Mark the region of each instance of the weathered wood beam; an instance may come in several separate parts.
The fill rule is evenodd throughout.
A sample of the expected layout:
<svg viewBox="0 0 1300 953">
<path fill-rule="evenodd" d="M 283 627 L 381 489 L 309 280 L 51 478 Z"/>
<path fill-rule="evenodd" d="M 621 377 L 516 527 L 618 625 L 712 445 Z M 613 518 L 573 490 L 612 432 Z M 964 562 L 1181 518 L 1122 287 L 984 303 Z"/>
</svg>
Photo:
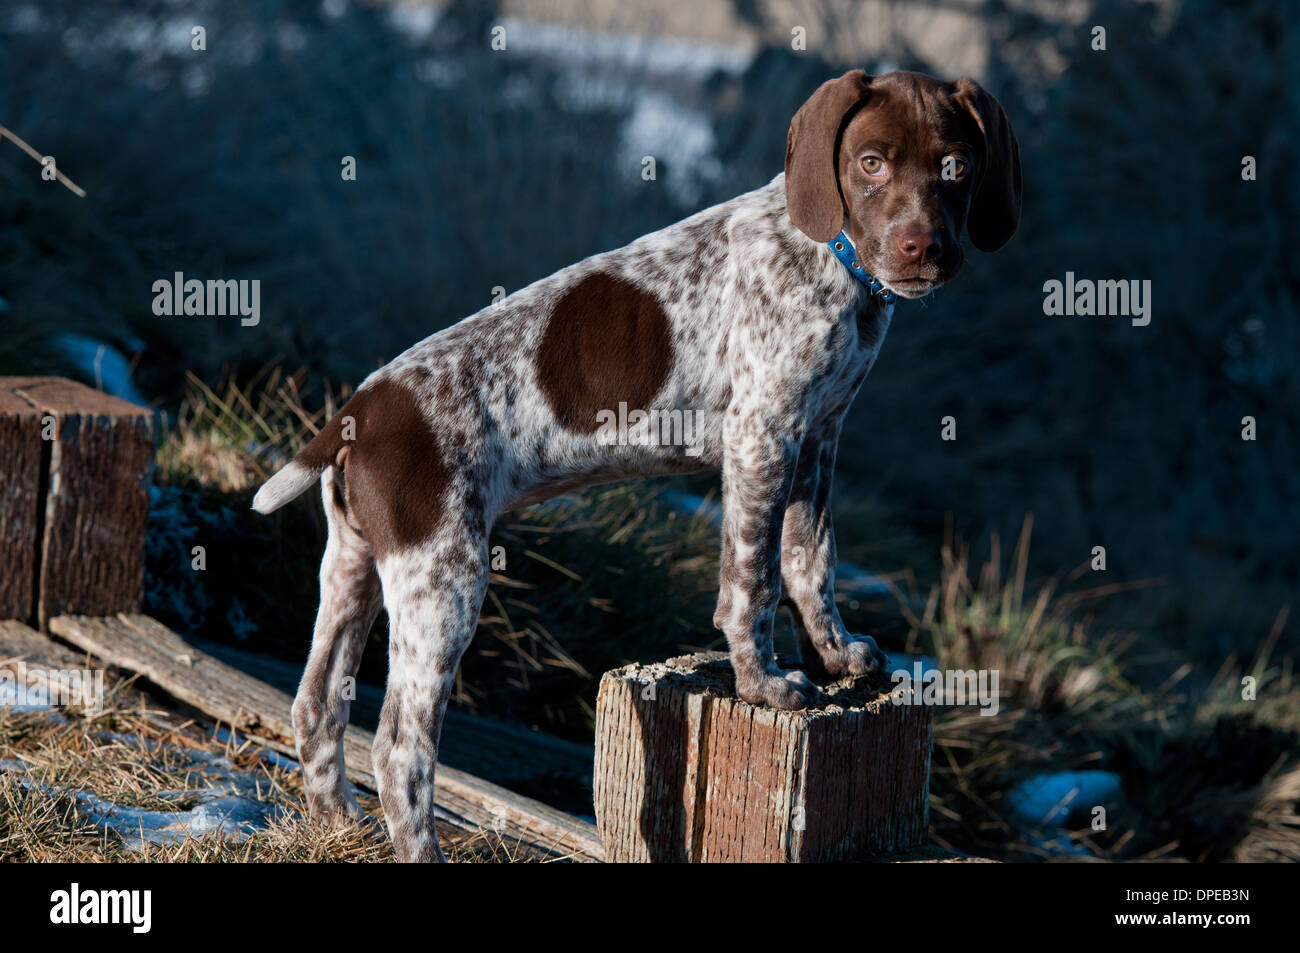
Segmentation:
<svg viewBox="0 0 1300 953">
<path fill-rule="evenodd" d="M 552 777 L 566 779 L 590 792 L 592 777 L 593 747 L 492 717 L 447 708 L 439 750 L 439 763 L 454 766 L 490 781 L 510 787 Z M 296 691 L 304 666 L 233 646 L 195 639 L 191 643 L 212 656 L 291 695 Z M 350 708 L 351 721 L 360 727 L 373 730 L 378 723 L 384 695 L 383 687 L 357 682 Z"/>
<path fill-rule="evenodd" d="M 113 666 L 139 673 L 174 697 L 274 749 L 295 757 L 290 696 L 209 655 L 149 616 L 120 613 L 112 617 L 63 616 L 50 619 L 50 631 Z M 440 765 L 436 777 L 435 803 L 440 818 L 466 830 L 492 829 L 508 840 L 517 840 L 557 856 L 584 861 L 603 860 L 603 852 L 594 825 L 451 767 Z M 372 733 L 350 725 L 344 735 L 344 753 L 348 776 L 353 782 L 374 791 L 375 781 L 371 764 Z"/>
<path fill-rule="evenodd" d="M 12 669 L 14 663 L 23 662 L 30 666 L 42 669 L 63 670 L 80 670 L 86 667 L 87 658 L 86 653 L 72 650 L 24 624 L 15 620 L 0 620 L 0 670 Z"/>
</svg>

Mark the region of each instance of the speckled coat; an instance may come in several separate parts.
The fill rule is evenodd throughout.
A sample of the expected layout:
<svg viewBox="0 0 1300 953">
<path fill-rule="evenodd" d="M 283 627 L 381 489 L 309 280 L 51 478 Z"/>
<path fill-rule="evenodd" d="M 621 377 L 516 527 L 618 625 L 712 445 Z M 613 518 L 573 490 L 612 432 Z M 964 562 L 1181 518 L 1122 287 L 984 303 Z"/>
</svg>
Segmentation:
<svg viewBox="0 0 1300 953">
<path fill-rule="evenodd" d="M 343 680 L 355 672 L 371 624 L 382 604 L 390 614 L 390 674 L 373 756 L 380 797 L 399 859 L 440 860 L 433 822 L 433 778 L 443 715 L 461 657 L 473 634 L 488 581 L 488 532 L 498 514 L 589 483 L 702 470 L 721 471 L 724 513 L 719 597 L 714 622 L 728 637 L 739 696 L 756 704 L 798 709 L 814 701 L 818 689 L 802 671 L 782 672 L 774 662 L 772 629 L 782 599 L 795 616 L 805 668 L 816 674 L 864 673 L 885 662 L 873 640 L 848 634 L 833 602 L 835 547 L 828 501 L 841 420 L 880 351 L 893 311 L 859 283 L 826 246 L 791 223 L 784 173 L 763 187 L 542 279 L 410 348 L 371 376 L 314 440 L 258 492 L 253 507 L 269 513 L 320 480 L 329 529 L 313 646 L 293 712 L 312 812 L 357 815 L 357 806 L 345 782 L 341 742 L 348 715 Z M 630 410 L 691 414 L 691 440 L 671 439 Z M 629 423 L 618 440 L 602 425 L 621 412 Z"/>
</svg>

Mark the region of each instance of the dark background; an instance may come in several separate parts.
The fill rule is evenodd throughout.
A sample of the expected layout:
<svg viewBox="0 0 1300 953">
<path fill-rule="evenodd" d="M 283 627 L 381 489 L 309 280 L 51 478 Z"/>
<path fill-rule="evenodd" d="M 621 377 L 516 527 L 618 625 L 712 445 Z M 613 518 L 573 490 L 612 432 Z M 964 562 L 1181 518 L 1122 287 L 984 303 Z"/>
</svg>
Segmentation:
<svg viewBox="0 0 1300 953">
<path fill-rule="evenodd" d="M 1256 0 L 1187 0 L 1181 3 L 928 3 L 894 4 L 695 2 L 702 15 L 647 15 L 641 37 L 602 47 L 599 4 L 573 4 L 568 23 L 592 30 L 541 43 L 515 20 L 508 53 L 491 51 L 487 31 L 507 13 L 491 3 L 449 2 L 430 15 L 415 9 L 303 0 L 190 3 L 56 0 L 8 4 L 0 15 L 0 119 L 88 191 L 85 200 L 39 177 L 39 165 L 0 142 L 0 373 L 58 373 L 95 381 L 86 350 L 99 355 L 102 385 L 126 386 L 104 370 L 117 358 L 129 365 L 133 391 L 175 422 L 194 409 L 195 380 L 254 393 L 280 367 L 312 412 L 409 345 L 489 303 L 495 285 L 509 290 L 766 182 L 781 169 L 789 117 L 819 82 L 848 68 L 916 68 L 951 80 L 977 56 L 976 78 L 1001 100 L 1020 138 L 1026 188 L 1021 232 L 997 255 L 972 254 L 960 278 L 923 303 L 904 303 L 846 426 L 836 484 L 840 556 L 885 574 L 922 599 L 942 571 L 940 549 L 948 532 L 985 554 L 996 537 L 1003 553 L 1032 514 L 1029 578 L 1124 590 L 1088 609 L 1099 628 L 1136 632 L 1163 677 L 1186 660 L 1204 684 L 1228 662 L 1255 657 L 1268 636 L 1288 674 L 1298 638 L 1286 612 L 1296 595 L 1300 449 L 1300 277 L 1291 225 L 1300 218 L 1299 23 L 1288 5 Z M 158 540 L 175 538 L 176 550 L 152 556 L 151 611 L 218 636 L 224 630 L 305 644 L 315 603 L 267 581 L 315 576 L 315 565 L 280 539 L 225 569 L 228 589 L 178 609 L 164 591 L 193 532 L 264 542 L 242 512 L 253 485 L 162 466 L 156 512 Z M 154 317 L 151 283 L 180 269 L 188 276 L 261 279 L 262 324 L 243 329 L 237 319 Z M 1066 275 L 1152 281 L 1152 323 L 1138 328 L 1123 317 L 1045 317 L 1042 283 Z M 737 36 L 690 36 L 704 13 L 726 14 Z M 273 469 L 277 441 L 252 436 L 240 447 Z M 580 626 L 557 616 L 544 631 L 563 647 Z M 583 731 L 550 710 L 526 715 L 564 734 Z M 692 644 L 706 641 L 708 618 L 684 612 Z M 809 24 L 808 51 L 790 50 L 790 24 Z M 1085 571 L 1094 545 L 1107 548 L 1106 574 Z M 308 498 L 300 515 L 316 550 L 319 526 Z M 207 52 L 189 50 L 191 24 L 206 26 Z M 641 181 L 641 155 L 657 156 L 658 180 Z M 340 180 L 341 156 L 357 157 L 357 182 Z M 957 418 L 958 441 L 940 441 L 940 418 Z M 1107 27 L 1107 50 L 1092 50 L 1092 25 Z M 1240 439 L 1244 415 L 1257 419 L 1258 440 Z M 1244 155 L 1256 157 L 1257 181 L 1241 180 Z"/>
</svg>

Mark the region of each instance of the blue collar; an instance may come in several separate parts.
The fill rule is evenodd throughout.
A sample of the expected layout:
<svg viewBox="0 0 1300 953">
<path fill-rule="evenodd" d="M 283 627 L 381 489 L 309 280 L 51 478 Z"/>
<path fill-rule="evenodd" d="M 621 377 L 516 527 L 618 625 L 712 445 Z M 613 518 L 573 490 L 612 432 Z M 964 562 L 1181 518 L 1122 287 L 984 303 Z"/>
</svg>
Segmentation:
<svg viewBox="0 0 1300 953">
<path fill-rule="evenodd" d="M 883 303 L 892 304 L 896 299 L 895 293 L 884 287 L 882 283 L 864 269 L 850 240 L 845 232 L 841 231 L 838 236 L 827 244 L 835 255 L 857 280 L 865 286 L 872 295 L 879 296 Z"/>
</svg>

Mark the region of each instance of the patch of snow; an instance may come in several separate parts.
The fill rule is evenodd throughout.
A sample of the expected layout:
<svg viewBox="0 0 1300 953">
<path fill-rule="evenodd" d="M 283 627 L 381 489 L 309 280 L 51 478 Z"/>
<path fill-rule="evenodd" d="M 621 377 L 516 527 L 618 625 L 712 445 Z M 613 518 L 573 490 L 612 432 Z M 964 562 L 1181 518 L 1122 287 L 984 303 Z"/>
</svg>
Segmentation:
<svg viewBox="0 0 1300 953">
<path fill-rule="evenodd" d="M 1037 775 L 1021 782 L 1013 788 L 1008 798 L 1013 814 L 1022 823 L 1033 827 L 1058 826 L 1064 823 L 1071 814 L 1081 810 L 1087 811 L 1098 805 L 1113 804 L 1122 794 L 1120 777 L 1113 772 L 1098 770 L 1086 770 Z"/>
<path fill-rule="evenodd" d="M 245 641 L 258 632 L 258 626 L 248 615 L 241 601 L 236 597 L 232 597 L 226 616 L 226 624 L 232 635 L 238 640 Z"/>
<path fill-rule="evenodd" d="M 119 835 L 132 850 L 142 850 L 146 844 L 178 843 L 213 832 L 242 841 L 283 813 L 284 808 L 236 796 L 219 797 L 201 803 L 191 810 L 174 812 L 148 810 L 113 804 L 87 791 L 69 792 L 84 814 L 95 824 Z"/>
<path fill-rule="evenodd" d="M 1101 770 L 1060 772 L 1035 776 L 1021 782 L 1013 788 L 1008 797 L 1012 817 L 1028 830 L 1034 845 L 1050 853 L 1083 856 L 1092 856 L 1090 852 L 1071 839 L 1065 825 L 1072 814 L 1090 813 L 1095 806 L 1112 807 L 1122 796 L 1121 779 L 1115 773 Z"/>
<path fill-rule="evenodd" d="M 111 395 L 138 405 L 148 407 L 148 403 L 136 388 L 131 380 L 129 364 L 124 356 L 112 346 L 89 337 L 70 333 L 64 333 L 56 336 L 54 343 L 83 375 L 94 382 L 95 387 Z"/>
<path fill-rule="evenodd" d="M 54 711 L 53 706 L 48 705 L 18 704 L 18 687 L 13 681 L 0 681 L 0 707 L 15 713 L 27 713 L 43 711 Z"/>
<path fill-rule="evenodd" d="M 65 794 L 73 799 L 81 812 L 95 824 L 120 836 L 131 850 L 140 850 L 147 844 L 175 843 L 213 832 L 242 840 L 288 812 L 285 806 L 258 800 L 261 790 L 270 786 L 264 779 L 236 769 L 225 757 L 207 751 L 178 748 L 128 734 L 105 733 L 106 737 L 143 744 L 152 750 L 166 749 L 177 756 L 189 759 L 194 771 L 192 779 L 206 786 L 156 792 L 161 796 L 198 798 L 193 809 L 173 811 L 146 809 L 117 804 L 91 792 L 41 784 L 28 776 L 19 780 L 24 788 L 35 786 L 51 794 Z M 26 765 L 14 759 L 2 759 L 0 771 L 24 775 L 28 774 Z"/>
<path fill-rule="evenodd" d="M 716 140 L 712 122 L 706 114 L 681 102 L 674 96 L 616 76 L 601 76 L 572 72 L 559 79 L 556 88 L 557 97 L 565 110 L 580 112 L 602 109 L 615 110 L 625 115 L 620 131 L 616 159 L 619 168 L 627 170 L 627 184 L 642 187 L 648 184 L 641 178 L 644 157 L 653 157 L 656 164 L 656 182 L 662 182 L 679 205 L 691 207 L 698 203 L 704 187 L 719 180 L 724 172 L 723 164 L 715 154 Z"/>
<path fill-rule="evenodd" d="M 197 491 L 177 486 L 151 485 L 146 544 L 145 605 L 154 614 L 161 612 L 181 620 L 187 629 L 196 629 L 203 623 L 214 601 L 200 575 L 190 571 L 193 539 L 225 533 L 241 518 L 230 507 L 202 504 Z"/>
<path fill-rule="evenodd" d="M 531 21 L 517 16 L 507 16 L 501 20 L 508 50 L 517 53 L 551 56 L 575 67 L 601 67 L 641 71 L 700 80 L 719 70 L 733 74 L 741 74 L 753 59 L 753 52 L 743 46 L 678 37 L 650 36 L 591 29 L 568 24 Z"/>
<path fill-rule="evenodd" d="M 434 5 L 429 3 L 417 4 L 398 2 L 390 7 L 387 16 L 389 24 L 393 29 L 413 42 L 423 41 L 431 35 L 438 21 L 438 11 Z"/>
<path fill-rule="evenodd" d="M 666 94 L 649 92 L 637 96 L 630 114 L 624 122 L 619 149 L 621 167 L 633 171 L 639 184 L 644 157 L 653 157 L 657 166 L 662 165 L 658 171 L 677 204 L 691 207 L 698 202 L 706 186 L 719 180 L 723 172 L 722 163 L 714 153 L 716 144 L 712 124 L 704 114 L 685 107 Z"/>
<path fill-rule="evenodd" d="M 0 681 L 0 707 L 6 711 L 19 714 L 28 713 L 45 713 L 49 719 L 61 723 L 66 723 L 67 719 L 57 707 L 47 704 L 18 703 L 19 692 L 18 687 L 13 680 Z"/>
</svg>

